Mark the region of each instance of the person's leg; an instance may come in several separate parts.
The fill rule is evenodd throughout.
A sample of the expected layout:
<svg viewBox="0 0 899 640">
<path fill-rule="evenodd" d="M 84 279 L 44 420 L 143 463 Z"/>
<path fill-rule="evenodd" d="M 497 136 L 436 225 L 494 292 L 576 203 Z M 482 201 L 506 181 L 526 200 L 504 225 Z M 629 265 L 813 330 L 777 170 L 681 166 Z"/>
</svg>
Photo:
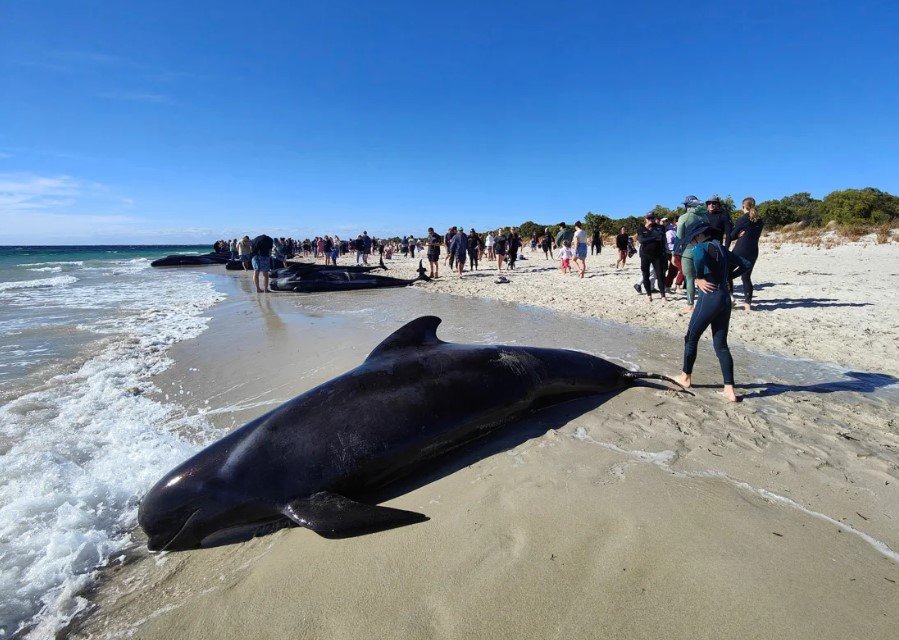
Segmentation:
<svg viewBox="0 0 899 640">
<path fill-rule="evenodd" d="M 684 282 L 684 277 L 683 273 L 682 260 L 681 256 L 674 255 L 673 262 L 678 270 L 677 276 L 675 282 L 675 286 L 678 287 L 682 286 Z"/>
<path fill-rule="evenodd" d="M 650 267 L 652 263 L 651 259 L 641 256 L 642 288 L 651 297 L 652 286 L 650 280 Z"/>
<path fill-rule="evenodd" d="M 253 274 L 254 273 L 253 277 L 255 286 L 257 292 L 262 292 L 262 289 L 260 288 L 259 277 L 260 271 L 255 269 L 254 270 Z"/>
<path fill-rule="evenodd" d="M 751 276 L 754 265 L 754 263 L 746 272 L 742 274 L 742 279 L 744 299 L 744 307 L 749 311 L 752 300 L 753 294 L 753 285 L 751 280 Z"/>
<path fill-rule="evenodd" d="M 668 260 L 668 271 L 666 276 L 665 281 L 666 288 L 671 288 L 674 284 L 675 278 L 679 271 L 678 267 L 676 265 L 674 260 L 676 256 L 671 255 Z"/>
<path fill-rule="evenodd" d="M 711 322 L 714 313 L 707 313 L 712 304 L 707 304 L 704 310 L 704 299 L 708 297 L 701 294 L 696 305 L 696 309 L 691 316 L 685 340 L 682 375 L 674 378 L 685 387 L 689 387 L 691 383 L 692 373 L 697 353 L 699 339 Z"/>
<path fill-rule="evenodd" d="M 662 299 L 666 301 L 665 273 L 666 275 L 666 259 L 664 255 L 654 259 L 654 267 L 657 285 Z"/>
<path fill-rule="evenodd" d="M 695 294 L 695 278 L 694 263 L 692 257 L 682 256 L 681 264 L 684 277 L 684 281 L 686 289 L 687 301 L 687 308 L 683 310 L 686 312 L 692 310 L 694 304 Z"/>
<path fill-rule="evenodd" d="M 266 293 L 271 291 L 269 284 L 270 277 L 268 271 L 263 271 L 263 282 L 264 286 L 263 289 Z"/>
<path fill-rule="evenodd" d="M 718 358 L 722 373 L 724 388 L 724 398 L 732 402 L 737 401 L 734 389 L 733 359 L 728 347 L 727 338 L 731 313 L 731 301 L 729 296 L 725 294 L 718 294 L 722 301 L 717 305 L 719 310 L 711 321 L 713 344 L 714 349 Z"/>
</svg>

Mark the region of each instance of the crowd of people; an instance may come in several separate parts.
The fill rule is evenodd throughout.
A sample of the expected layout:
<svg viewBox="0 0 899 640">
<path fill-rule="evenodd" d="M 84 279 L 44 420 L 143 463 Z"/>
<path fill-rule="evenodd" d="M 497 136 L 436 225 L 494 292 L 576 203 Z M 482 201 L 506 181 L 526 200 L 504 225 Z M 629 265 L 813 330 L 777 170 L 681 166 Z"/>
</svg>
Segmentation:
<svg viewBox="0 0 899 640">
<path fill-rule="evenodd" d="M 758 254 L 763 223 L 752 196 L 742 200 L 742 214 L 735 224 L 718 196 L 712 196 L 704 202 L 691 194 L 683 200 L 683 213 L 673 218 L 659 218 L 652 210 L 645 215 L 643 224 L 632 236 L 624 226 L 614 238 L 617 259 L 614 267 L 621 270 L 632 256 L 639 255 L 641 278 L 632 286 L 651 303 L 655 292 L 666 303 L 670 293 L 682 289 L 687 301 L 681 313 L 690 314 L 680 383 L 689 388 L 699 339 L 710 326 L 724 381 L 724 397 L 734 402 L 733 365 L 727 342 L 735 277 L 741 277 L 744 309 L 750 310 L 753 296 L 752 273 Z M 336 235 L 298 241 L 291 238 L 271 238 L 266 235 L 216 242 L 215 249 L 253 269 L 256 288 L 260 293 L 269 291 L 269 275 L 275 260 L 285 261 L 294 257 L 312 258 L 337 267 L 340 257 L 355 257 L 356 264 L 369 264 L 369 257 L 376 254 L 388 260 L 396 253 L 414 258 L 416 253 L 426 253 L 431 278 L 438 278 L 441 263 L 462 278 L 467 264 L 469 271 L 478 271 L 482 262 L 499 270 L 514 270 L 527 245 L 533 253 L 542 251 L 546 260 L 558 260 L 560 272 L 585 277 L 588 255 L 600 255 L 604 243 L 599 228 L 589 234 L 580 220 L 571 227 L 561 221 L 554 236 L 548 227 L 525 240 L 515 226 L 482 233 L 459 226 L 450 227 L 444 235 L 429 227 L 423 239 L 408 235 L 394 241 L 371 238 L 365 230 L 354 239 L 342 240 Z"/>
</svg>

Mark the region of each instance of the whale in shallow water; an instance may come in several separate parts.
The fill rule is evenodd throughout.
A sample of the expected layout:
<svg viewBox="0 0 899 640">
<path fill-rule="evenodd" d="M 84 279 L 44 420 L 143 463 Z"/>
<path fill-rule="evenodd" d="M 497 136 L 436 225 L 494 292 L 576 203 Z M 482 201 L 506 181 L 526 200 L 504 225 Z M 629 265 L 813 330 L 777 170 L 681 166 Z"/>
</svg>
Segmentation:
<svg viewBox="0 0 899 640">
<path fill-rule="evenodd" d="M 230 259 L 230 253 L 213 252 L 207 254 L 197 255 L 174 254 L 150 262 L 152 267 L 192 266 L 215 265 L 226 264 Z"/>
<path fill-rule="evenodd" d="M 598 357 L 576 351 L 518 346 L 453 344 L 441 341 L 435 334 L 441 319 L 428 315 L 409 322 L 380 343 L 360 366 L 293 399 L 217 441 L 164 476 L 142 499 L 138 516 L 151 550 L 183 550 L 211 544 L 230 531 L 270 531 L 277 522 L 309 528 L 324 536 L 343 537 L 424 521 L 422 514 L 362 502 L 357 499 L 409 473 L 440 456 L 493 431 L 535 409 L 566 400 L 623 388 L 640 378 L 665 378 L 652 373 L 632 372 Z"/>
</svg>

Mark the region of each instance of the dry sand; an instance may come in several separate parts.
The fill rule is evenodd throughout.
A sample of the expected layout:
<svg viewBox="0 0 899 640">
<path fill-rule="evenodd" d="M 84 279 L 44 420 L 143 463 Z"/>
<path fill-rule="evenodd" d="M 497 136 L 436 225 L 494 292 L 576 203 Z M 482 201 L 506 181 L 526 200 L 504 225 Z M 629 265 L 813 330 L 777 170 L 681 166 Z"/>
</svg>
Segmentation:
<svg viewBox="0 0 899 640">
<path fill-rule="evenodd" d="M 743 312 L 740 281 L 736 282 L 739 306 L 732 315 L 730 341 L 761 352 L 772 352 L 890 374 L 899 374 L 899 293 L 895 290 L 899 279 L 899 244 L 877 244 L 857 242 L 826 249 L 794 244 L 763 244 L 753 273 L 755 312 Z M 542 251 L 524 250 L 525 261 L 519 261 L 514 272 L 502 272 L 511 284 L 496 285 L 496 263 L 481 262 L 481 271 L 465 272 L 461 280 L 440 260 L 440 279 L 428 288 L 457 295 L 487 297 L 539 306 L 565 312 L 669 331 L 680 340 L 686 331 L 689 317 L 678 312 L 685 307 L 685 294 L 677 293 L 665 305 L 655 295 L 652 304 L 636 293 L 632 286 L 640 279 L 639 257 L 635 256 L 622 271 L 614 269 L 617 253 L 607 246 L 601 255 L 588 257 L 585 278 L 560 273 L 558 261 L 545 260 Z M 393 274 L 414 277 L 418 261 L 400 258 L 389 262 Z"/>
<path fill-rule="evenodd" d="M 736 347 L 737 377 L 747 398 L 737 406 L 722 403 L 712 388 L 698 388 L 696 399 L 648 384 L 613 396 L 585 399 L 542 411 L 399 487 L 387 504 L 428 514 L 424 524 L 353 539 L 332 541 L 298 528 L 218 549 L 169 554 L 136 553 L 136 561 L 107 571 L 105 585 L 92 597 L 96 610 L 76 635 L 93 638 L 774 638 L 891 638 L 899 627 L 899 393 L 891 376 L 844 374 L 832 367 L 748 353 Z M 163 392 L 183 394 L 187 413 L 203 411 L 226 430 L 360 363 L 377 342 L 405 321 L 428 311 L 445 318 L 439 336 L 457 342 L 505 342 L 579 348 L 636 362 L 648 370 L 676 371 L 684 319 L 676 315 L 677 304 L 650 306 L 629 287 L 636 270 L 611 274 L 604 256 L 597 277 L 582 282 L 542 268 L 542 258 L 511 275 L 512 285 L 492 285 L 493 277 L 443 278 L 432 286 L 340 296 L 254 296 L 243 273 L 226 276 L 230 299 L 216 309 L 208 332 L 172 351 L 178 365 L 158 382 Z M 869 302 L 850 282 L 829 276 L 820 291 L 810 291 L 789 264 L 820 273 L 896 267 L 884 248 L 868 247 L 863 261 L 841 248 L 823 252 L 787 247 L 763 255 L 758 283 L 793 282 L 762 288 L 758 313 L 735 315 L 733 342 L 885 372 L 896 372 L 896 304 L 881 303 L 889 278 L 866 278 L 873 307 L 783 306 L 765 311 L 763 300 L 830 299 L 839 304 Z M 572 306 L 665 331 L 628 331 L 627 327 L 495 302 L 498 296 L 570 310 Z M 700 346 L 698 381 L 720 381 L 711 347 Z M 861 339 L 857 327 L 877 310 L 877 326 Z M 844 348 L 863 339 L 881 355 Z M 797 316 L 834 324 L 841 338 Z M 434 295 L 434 290 L 461 293 L 475 298 Z M 221 366 L 224 353 L 242 368 Z"/>
</svg>

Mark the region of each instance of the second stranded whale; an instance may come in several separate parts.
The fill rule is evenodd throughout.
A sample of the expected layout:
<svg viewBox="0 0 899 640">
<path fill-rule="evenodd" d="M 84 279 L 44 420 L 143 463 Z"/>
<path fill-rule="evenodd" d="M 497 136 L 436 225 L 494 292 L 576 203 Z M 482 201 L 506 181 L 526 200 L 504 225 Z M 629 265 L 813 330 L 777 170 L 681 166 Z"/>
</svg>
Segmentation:
<svg viewBox="0 0 899 640">
<path fill-rule="evenodd" d="M 435 334 L 441 319 L 426 315 L 410 322 L 382 341 L 360 366 L 293 399 L 227 435 L 165 475 L 142 499 L 138 520 L 147 535 L 150 550 L 185 550 L 210 544 L 231 530 L 265 531 L 287 521 L 329 537 L 341 537 L 381 530 L 427 520 L 422 514 L 360 502 L 356 498 L 420 468 L 422 464 L 489 433 L 535 409 L 575 398 L 621 389 L 641 378 L 671 379 L 655 374 L 631 371 L 587 353 L 558 349 L 495 345 L 465 345 L 442 342 Z"/>
</svg>

